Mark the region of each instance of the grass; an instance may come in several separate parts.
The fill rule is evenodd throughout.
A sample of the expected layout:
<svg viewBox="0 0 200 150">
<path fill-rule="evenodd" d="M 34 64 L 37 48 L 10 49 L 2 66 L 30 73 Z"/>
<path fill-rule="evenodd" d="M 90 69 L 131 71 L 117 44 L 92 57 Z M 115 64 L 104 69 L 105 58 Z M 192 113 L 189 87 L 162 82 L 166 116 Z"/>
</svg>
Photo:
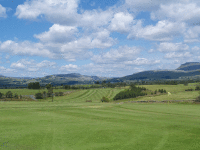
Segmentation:
<svg viewBox="0 0 200 150">
<path fill-rule="evenodd" d="M 41 101 L 8 101 L 6 102 L 0 101 L 0 149 L 41 150 L 66 150 L 102 150 L 106 149 L 113 150 L 130 150 L 134 149 L 139 150 L 185 150 L 200 150 L 200 113 L 199 104 L 185 103 L 160 104 L 156 103 L 147 103 L 143 104 L 135 103 L 125 103 L 121 104 L 115 103 L 101 103 L 100 99 L 105 96 L 112 100 L 115 95 L 125 89 L 121 88 L 107 88 L 105 89 L 98 89 L 76 90 L 72 93 L 64 96 L 54 97 L 54 102 L 51 102 L 51 97 Z M 162 88 L 172 93 L 172 98 L 177 99 L 188 97 L 194 97 L 199 91 L 184 92 L 184 89 L 195 87 L 191 84 L 193 86 L 173 85 L 141 85 L 153 91 Z M 159 95 L 152 98 L 162 100 L 168 95 Z M 26 89 L 26 93 L 21 95 L 30 95 L 28 94 L 39 90 L 30 90 Z M 140 97 L 139 100 L 145 100 L 147 97 Z M 87 100 L 92 100 L 92 103 L 84 102 Z M 128 99 L 120 101 L 128 101 Z"/>
<path fill-rule="evenodd" d="M 41 90 L 35 89 L 0 89 L 0 92 L 6 94 L 6 92 L 11 91 L 13 94 L 16 93 L 19 95 L 21 94 L 22 95 L 35 95 L 36 93 L 45 91 L 48 92 L 48 90 L 46 89 L 39 89 Z M 59 89 L 53 89 L 54 92 L 64 92 L 69 91 L 71 90 Z"/>
<path fill-rule="evenodd" d="M 95 149 L 99 150 L 106 149 L 123 149 L 158 150 L 180 149 L 183 150 L 198 150 L 200 147 L 200 126 L 200 112 L 199 105 L 173 104 L 122 104 L 124 105 L 97 103 L 93 104 L 89 103 L 61 103 L 57 102 L 53 103 L 42 102 L 38 103 L 34 102 L 18 102 L 2 103 L 1 101 L 0 116 L 1 114 L 0 123 L 0 149 L 18 149 L 22 150 L 31 149 L 71 149 L 76 150 Z"/>
</svg>

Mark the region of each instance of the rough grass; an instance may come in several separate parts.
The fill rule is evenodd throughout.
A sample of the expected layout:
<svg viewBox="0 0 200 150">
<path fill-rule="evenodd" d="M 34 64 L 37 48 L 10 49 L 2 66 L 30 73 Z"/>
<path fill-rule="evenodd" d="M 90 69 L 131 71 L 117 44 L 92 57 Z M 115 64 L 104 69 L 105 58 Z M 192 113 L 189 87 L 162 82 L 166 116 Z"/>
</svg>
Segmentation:
<svg viewBox="0 0 200 150">
<path fill-rule="evenodd" d="M 22 95 L 35 95 L 36 93 L 45 91 L 48 92 L 48 90 L 46 89 L 0 89 L 0 92 L 6 94 L 6 92 L 11 91 L 13 94 L 16 93 L 19 95 L 21 94 Z M 59 89 L 53 89 L 54 92 L 64 92 L 69 91 L 71 90 Z"/>
<path fill-rule="evenodd" d="M 135 104 L 122 104 L 122 105 L 110 103 L 70 103 L 57 101 L 53 103 L 51 102 L 0 102 L 0 149 L 40 150 L 45 149 L 58 150 L 56 149 L 83 150 L 101 150 L 105 149 L 114 150 L 119 150 L 123 149 L 130 150 L 134 149 L 141 150 L 167 150 L 171 149 L 178 150 L 200 150 L 200 112 L 199 105 L 189 104 Z"/>
<path fill-rule="evenodd" d="M 184 90 L 190 88 L 195 89 L 196 83 L 191 83 L 187 85 L 189 86 L 184 86 L 183 84 L 175 85 L 140 85 L 140 87 L 145 87 L 150 90 L 154 91 L 160 89 L 165 89 L 166 91 L 171 93 L 171 94 L 169 97 L 167 93 L 158 95 L 149 95 L 142 97 L 130 99 L 128 100 L 154 100 L 158 101 L 169 100 L 183 100 L 194 99 L 199 95 L 199 91 L 186 91 Z"/>
</svg>

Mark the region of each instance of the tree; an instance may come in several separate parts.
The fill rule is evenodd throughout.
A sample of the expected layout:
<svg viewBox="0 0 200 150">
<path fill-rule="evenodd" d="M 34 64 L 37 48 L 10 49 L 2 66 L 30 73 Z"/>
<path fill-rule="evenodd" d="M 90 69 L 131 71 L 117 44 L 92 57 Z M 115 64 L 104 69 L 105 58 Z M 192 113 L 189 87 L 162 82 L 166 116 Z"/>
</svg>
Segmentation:
<svg viewBox="0 0 200 150">
<path fill-rule="evenodd" d="M 52 88 L 52 85 L 51 84 L 47 84 L 46 87 L 48 89 Z"/>
<path fill-rule="evenodd" d="M 103 79 L 102 84 L 106 84 L 106 81 L 104 80 Z"/>
<path fill-rule="evenodd" d="M 109 102 L 109 99 L 106 97 L 102 97 L 101 101 L 104 102 Z"/>
<path fill-rule="evenodd" d="M 65 94 L 63 92 L 59 92 L 59 96 L 63 96 Z"/>
<path fill-rule="evenodd" d="M 96 81 L 95 84 L 99 84 L 99 81 Z"/>
<path fill-rule="evenodd" d="M 47 90 L 48 88 L 48 94 L 47 92 L 48 97 L 52 96 L 52 103 L 53 101 L 53 87 L 50 83 L 46 85 Z"/>
<path fill-rule="evenodd" d="M 39 83 L 40 82 L 32 82 L 28 84 L 28 89 L 40 89 L 41 87 Z"/>
<path fill-rule="evenodd" d="M 13 96 L 11 91 L 8 91 L 6 94 L 6 98 L 12 98 Z"/>
<path fill-rule="evenodd" d="M 3 93 L 0 92 L 0 98 L 4 97 L 3 96 Z"/>
<path fill-rule="evenodd" d="M 14 98 L 18 99 L 18 95 L 19 94 L 15 93 Z"/>
<path fill-rule="evenodd" d="M 36 99 L 43 99 L 42 93 L 36 93 L 35 96 Z"/>
<path fill-rule="evenodd" d="M 47 94 L 46 91 L 43 91 L 43 98 L 46 98 Z"/>
<path fill-rule="evenodd" d="M 65 89 L 70 89 L 70 85 L 65 85 Z"/>
<path fill-rule="evenodd" d="M 55 92 L 55 96 L 59 96 L 59 93 L 57 92 Z"/>
</svg>

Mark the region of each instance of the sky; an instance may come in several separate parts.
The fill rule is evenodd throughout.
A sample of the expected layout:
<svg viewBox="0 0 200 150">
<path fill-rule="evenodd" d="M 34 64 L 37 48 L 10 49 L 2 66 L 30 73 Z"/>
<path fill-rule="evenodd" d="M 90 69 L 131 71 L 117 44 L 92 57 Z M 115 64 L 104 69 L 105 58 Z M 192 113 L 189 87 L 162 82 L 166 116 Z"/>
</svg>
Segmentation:
<svg viewBox="0 0 200 150">
<path fill-rule="evenodd" d="M 83 75 L 93 75 L 105 77 L 120 77 L 147 70 L 172 70 L 187 62 L 199 62 L 200 58 L 200 1 L 198 0 L 134 0 L 36 0 L 0 0 L 0 74 L 12 77 L 42 77 L 47 75 L 58 74 L 79 73 Z"/>
</svg>

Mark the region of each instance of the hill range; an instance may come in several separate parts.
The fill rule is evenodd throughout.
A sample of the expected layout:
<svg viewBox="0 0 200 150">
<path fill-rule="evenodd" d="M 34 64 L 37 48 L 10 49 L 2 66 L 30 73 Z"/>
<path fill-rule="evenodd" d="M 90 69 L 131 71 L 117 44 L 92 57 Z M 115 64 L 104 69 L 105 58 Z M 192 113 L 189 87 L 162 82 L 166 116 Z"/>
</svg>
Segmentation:
<svg viewBox="0 0 200 150">
<path fill-rule="evenodd" d="M 54 85 L 59 85 L 63 84 L 64 85 L 69 84 L 67 85 L 82 84 L 89 84 L 93 83 L 97 81 L 101 81 L 105 80 L 108 82 L 119 82 L 136 81 L 141 80 L 139 81 L 158 80 L 181 80 L 196 79 L 200 79 L 200 63 L 198 62 L 186 62 L 186 63 L 181 65 L 181 66 L 174 70 L 156 70 L 144 71 L 121 77 L 112 78 L 95 76 L 82 75 L 78 73 L 62 74 L 46 75 L 48 76 L 35 78 L 27 77 L 8 77 L 1 75 L 0 76 L 0 87 L 27 87 L 28 83 L 33 82 L 40 82 L 41 85 L 45 85 L 49 83 L 53 84 Z"/>
</svg>

